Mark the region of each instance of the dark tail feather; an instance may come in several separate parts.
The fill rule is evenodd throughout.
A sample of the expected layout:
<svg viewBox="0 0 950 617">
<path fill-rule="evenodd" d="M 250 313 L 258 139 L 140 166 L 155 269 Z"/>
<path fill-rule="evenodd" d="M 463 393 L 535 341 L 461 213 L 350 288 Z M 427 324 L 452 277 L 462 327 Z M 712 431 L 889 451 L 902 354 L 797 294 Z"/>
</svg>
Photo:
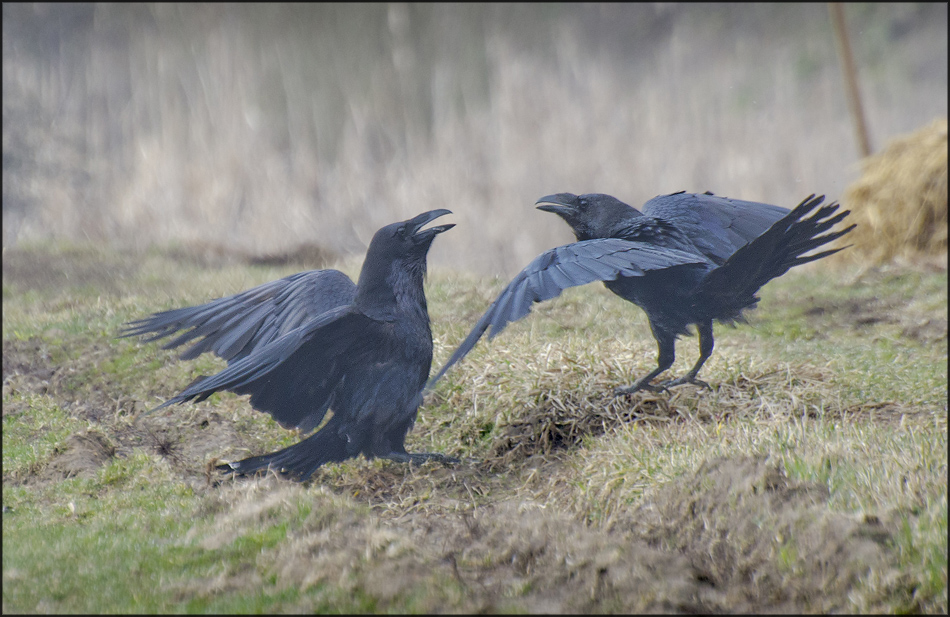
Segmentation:
<svg viewBox="0 0 950 617">
<path fill-rule="evenodd" d="M 783 274 L 793 267 L 828 256 L 848 247 L 832 249 L 809 255 L 804 254 L 839 238 L 851 231 L 855 224 L 836 232 L 824 233 L 850 214 L 848 210 L 835 214 L 839 204 L 833 203 L 822 207 L 809 217 L 804 217 L 822 203 L 824 196 L 811 196 L 807 198 L 787 215 L 775 223 L 761 235 L 735 252 L 723 265 L 710 272 L 703 281 L 699 290 L 711 308 L 712 318 L 723 319 L 736 319 L 743 308 L 754 306 L 758 299 L 755 295 L 768 281 Z"/>
<path fill-rule="evenodd" d="M 329 462 L 340 462 L 352 457 L 347 451 L 346 444 L 336 431 L 327 426 L 305 440 L 276 452 L 216 466 L 219 470 L 240 475 L 248 475 L 258 472 L 272 470 L 283 476 L 299 481 L 305 481 L 322 465 Z"/>
</svg>

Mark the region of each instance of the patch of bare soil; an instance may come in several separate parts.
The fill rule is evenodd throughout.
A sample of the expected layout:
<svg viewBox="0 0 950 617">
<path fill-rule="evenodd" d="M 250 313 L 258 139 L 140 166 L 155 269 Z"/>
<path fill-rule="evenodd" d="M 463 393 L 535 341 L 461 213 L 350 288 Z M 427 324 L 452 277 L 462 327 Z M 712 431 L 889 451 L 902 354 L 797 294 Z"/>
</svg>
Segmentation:
<svg viewBox="0 0 950 617">
<path fill-rule="evenodd" d="M 891 536 L 897 531 L 894 523 L 871 516 L 848 516 L 827 510 L 828 489 L 822 484 L 789 481 L 781 464 L 763 457 L 709 460 L 690 478 L 663 487 L 632 514 L 626 526 L 655 545 L 684 555 L 701 576 L 722 593 L 720 608 L 731 611 L 828 612 L 847 610 L 852 599 L 874 611 L 875 598 L 913 592 L 893 567 Z M 857 597 L 856 584 L 873 572 L 879 583 L 866 591 L 867 597 Z"/>
<path fill-rule="evenodd" d="M 20 478 L 4 472 L 4 482 L 14 484 L 46 483 L 77 475 L 89 475 L 115 458 L 126 458 L 138 447 L 162 457 L 188 482 L 197 487 L 207 486 L 206 465 L 212 457 L 248 444 L 238 433 L 233 422 L 207 406 L 196 406 L 148 414 L 146 403 L 117 394 L 121 389 L 109 383 L 105 375 L 91 368 L 111 353 L 108 346 L 93 341 L 85 350 L 55 350 L 45 340 L 36 338 L 23 341 L 11 340 L 3 342 L 3 387 L 5 395 L 18 394 L 3 410 L 4 416 L 29 412 L 29 395 L 49 397 L 70 417 L 80 420 L 89 428 L 72 436 L 50 459 Z M 75 359 L 56 362 L 52 356 L 60 351 Z M 93 385 L 85 377 L 92 370 L 97 378 Z"/>
<path fill-rule="evenodd" d="M 78 475 L 91 477 L 100 468 L 116 458 L 128 458 L 137 449 L 159 456 L 168 464 L 173 474 L 196 490 L 208 490 L 221 479 L 218 473 L 209 469 L 209 465 L 220 453 L 246 443 L 234 427 L 234 423 L 209 408 L 198 408 L 184 415 L 124 414 L 116 417 L 104 418 L 87 431 L 74 435 L 67 440 L 65 448 L 55 452 L 47 463 L 30 476 L 21 478 L 8 478 L 13 484 L 46 483 Z"/>
<path fill-rule="evenodd" d="M 53 480 L 74 477 L 93 477 L 98 469 L 111 461 L 116 454 L 116 447 L 105 435 L 94 429 L 72 435 L 67 441 L 63 449 L 55 455 L 48 465 L 42 470 L 41 474 Z"/>
<path fill-rule="evenodd" d="M 707 610 L 716 603 L 716 592 L 682 555 L 649 546 L 643 539 L 624 531 L 606 531 L 589 528 L 561 512 L 546 509 L 530 502 L 506 501 L 459 517 L 415 521 L 414 544 L 425 544 L 442 552 L 442 564 L 471 600 L 470 610 L 481 612 L 519 610 L 534 612 L 694 612 Z M 371 577 L 368 588 L 373 589 Z"/>
<path fill-rule="evenodd" d="M 610 389 L 595 393 L 593 397 L 578 392 L 552 390 L 542 394 L 538 405 L 525 413 L 523 417 L 506 425 L 493 444 L 490 454 L 485 463 L 489 470 L 508 468 L 513 464 L 539 454 L 544 455 L 579 444 L 584 437 L 601 435 L 617 425 L 643 417 L 670 416 L 670 407 L 666 396 L 647 393 L 633 397 L 615 397 Z"/>
</svg>

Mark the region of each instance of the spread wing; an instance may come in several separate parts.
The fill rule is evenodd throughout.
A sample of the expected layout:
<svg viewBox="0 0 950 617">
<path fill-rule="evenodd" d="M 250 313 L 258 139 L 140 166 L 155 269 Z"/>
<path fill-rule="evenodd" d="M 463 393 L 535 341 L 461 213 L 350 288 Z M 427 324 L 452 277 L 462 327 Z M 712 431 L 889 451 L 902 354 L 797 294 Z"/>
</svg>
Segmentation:
<svg viewBox="0 0 950 617">
<path fill-rule="evenodd" d="M 358 366 L 374 361 L 389 334 L 386 324 L 369 318 L 350 305 L 329 310 L 317 318 L 257 348 L 249 355 L 233 361 L 221 372 L 198 381 L 155 409 L 192 400 L 198 402 L 218 391 L 225 390 L 251 395 L 250 402 L 255 409 L 268 413 L 285 428 L 297 428 L 304 433 L 318 426 L 332 403 L 336 387 L 351 366 Z"/>
<path fill-rule="evenodd" d="M 717 265 L 721 265 L 737 250 L 763 233 L 777 221 L 789 213 L 788 209 L 768 204 L 726 198 L 707 193 L 689 193 L 681 192 L 652 198 L 640 209 L 644 215 L 669 221 L 675 224 L 701 252 Z"/>
<path fill-rule="evenodd" d="M 556 297 L 565 289 L 597 281 L 613 280 L 621 276 L 630 277 L 642 276 L 651 271 L 694 264 L 704 268 L 709 265 L 701 256 L 674 249 L 659 247 L 643 242 L 635 242 L 613 238 L 583 241 L 555 248 L 539 255 L 510 282 L 479 320 L 469 334 L 438 373 L 429 382 L 427 387 L 431 388 L 443 376 L 450 366 L 462 359 L 476 344 L 490 326 L 489 338 L 496 336 L 511 322 L 518 320 L 529 313 L 533 304 Z"/>
<path fill-rule="evenodd" d="M 725 304 L 736 304 L 734 298 L 748 298 L 740 303 L 749 304 L 760 287 L 770 280 L 783 274 L 793 267 L 819 259 L 840 251 L 843 247 L 804 255 L 850 232 L 855 225 L 834 232 L 824 233 L 843 220 L 851 213 L 847 210 L 835 214 L 839 207 L 836 201 L 819 208 L 825 197 L 811 195 L 752 242 L 738 250 L 720 267 L 713 270 L 704 278 L 697 291 L 712 302 L 726 297 Z M 813 211 L 812 216 L 804 218 Z"/>
<path fill-rule="evenodd" d="M 129 322 L 120 337 L 153 334 L 144 341 L 149 342 L 171 335 L 181 330 L 187 331 L 164 344 L 165 349 L 174 348 L 200 339 L 180 355 L 181 359 L 191 359 L 209 350 L 230 363 L 242 359 L 263 346 L 331 309 L 352 303 L 357 287 L 345 274 L 336 270 L 315 270 L 300 273 L 261 285 L 238 294 L 214 300 L 205 304 L 156 313 L 146 318 Z"/>
</svg>

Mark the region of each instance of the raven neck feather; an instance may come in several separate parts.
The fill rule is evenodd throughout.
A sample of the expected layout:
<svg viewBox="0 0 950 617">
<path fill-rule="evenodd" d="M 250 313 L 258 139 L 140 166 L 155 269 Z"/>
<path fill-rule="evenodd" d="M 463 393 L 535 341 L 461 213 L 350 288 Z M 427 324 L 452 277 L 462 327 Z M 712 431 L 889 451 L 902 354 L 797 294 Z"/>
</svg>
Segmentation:
<svg viewBox="0 0 950 617">
<path fill-rule="evenodd" d="M 386 272 L 380 272 L 378 268 L 364 268 L 359 281 L 357 294 L 354 303 L 363 314 L 380 321 L 394 321 L 397 317 L 411 315 L 421 316 L 428 322 L 427 308 L 423 286 L 426 270 L 426 260 L 420 259 L 394 260 Z"/>
</svg>

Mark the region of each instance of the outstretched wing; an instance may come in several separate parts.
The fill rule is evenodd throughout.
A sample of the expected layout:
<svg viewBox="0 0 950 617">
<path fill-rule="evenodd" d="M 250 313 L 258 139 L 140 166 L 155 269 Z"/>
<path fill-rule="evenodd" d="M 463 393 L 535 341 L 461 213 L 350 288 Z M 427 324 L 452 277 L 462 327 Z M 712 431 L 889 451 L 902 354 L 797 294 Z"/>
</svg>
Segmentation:
<svg viewBox="0 0 950 617">
<path fill-rule="evenodd" d="M 336 270 L 315 270 L 300 273 L 261 285 L 238 294 L 214 300 L 205 304 L 156 313 L 143 319 L 129 322 L 119 337 L 125 337 L 155 333 L 146 342 L 162 338 L 181 330 L 189 330 L 165 344 L 162 348 L 169 349 L 200 339 L 181 354 L 180 359 L 191 359 L 209 350 L 231 363 L 247 356 L 259 348 L 331 309 L 350 304 L 355 296 L 356 286 L 345 274 Z"/>
<path fill-rule="evenodd" d="M 836 214 L 839 206 L 836 202 L 820 207 L 825 197 L 812 195 L 803 200 L 800 204 L 753 241 L 734 253 L 726 263 L 712 271 L 706 276 L 697 290 L 709 302 L 715 303 L 720 302 L 725 306 L 742 306 L 753 302 L 755 293 L 768 281 L 783 274 L 793 267 L 831 255 L 847 247 L 831 249 L 806 255 L 810 251 L 842 237 L 853 229 L 855 224 L 834 232 L 824 233 L 845 219 L 851 212 L 846 210 Z M 813 211 L 810 217 L 804 218 Z"/>
<path fill-rule="evenodd" d="M 330 310 L 313 320 L 255 349 L 251 354 L 233 362 L 224 370 L 212 376 L 201 379 L 155 409 L 191 400 L 198 402 L 221 390 L 251 395 L 250 402 L 255 409 L 268 413 L 284 427 L 307 432 L 319 425 L 333 401 L 335 388 L 351 366 L 360 366 L 373 361 L 385 345 L 380 343 L 388 334 L 387 326 L 364 315 L 349 304 Z"/>
<path fill-rule="evenodd" d="M 678 266 L 694 264 L 705 267 L 709 264 L 701 256 L 674 249 L 659 247 L 643 242 L 636 242 L 614 238 L 583 241 L 555 248 L 539 255 L 510 282 L 479 320 L 469 334 L 438 373 L 427 385 L 429 389 L 443 376 L 450 366 L 462 359 L 476 344 L 490 326 L 489 339 L 499 334 L 508 323 L 518 320 L 529 313 L 533 304 L 556 297 L 565 289 L 597 281 L 613 280 L 621 276 L 631 277 L 642 276 L 648 272 Z"/>
<path fill-rule="evenodd" d="M 769 204 L 732 199 L 707 193 L 690 193 L 681 192 L 656 197 L 645 203 L 641 210 L 644 215 L 669 221 L 676 225 L 704 255 L 718 265 L 723 264 L 734 252 L 766 231 L 769 227 L 789 213 L 789 209 Z"/>
</svg>

